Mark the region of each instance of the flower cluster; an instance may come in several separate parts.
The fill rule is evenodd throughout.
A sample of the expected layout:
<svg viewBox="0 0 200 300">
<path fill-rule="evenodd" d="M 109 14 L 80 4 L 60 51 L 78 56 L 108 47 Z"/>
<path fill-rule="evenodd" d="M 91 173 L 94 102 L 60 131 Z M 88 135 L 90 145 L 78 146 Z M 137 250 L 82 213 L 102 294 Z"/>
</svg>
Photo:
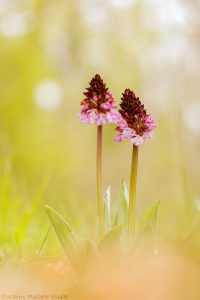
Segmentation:
<svg viewBox="0 0 200 300">
<path fill-rule="evenodd" d="M 119 111 L 122 117 L 118 123 L 118 127 L 116 129 L 119 133 L 114 140 L 117 142 L 121 142 L 123 138 L 127 139 L 133 144 L 137 146 L 141 145 L 145 141 L 153 137 L 153 131 L 156 126 L 154 121 L 152 117 L 146 113 L 144 106 L 140 101 L 138 97 L 130 89 L 126 89 L 122 96 L 120 105 L 121 109 Z"/>
<path fill-rule="evenodd" d="M 108 90 L 100 75 L 96 74 L 89 84 L 89 86 L 84 94 L 85 95 L 85 99 L 81 101 L 80 120 L 82 123 L 93 124 L 100 126 L 107 123 L 115 123 L 118 125 L 116 129 L 119 132 L 115 139 L 116 142 L 120 142 L 124 139 L 128 139 L 131 143 L 137 146 L 141 145 L 145 141 L 153 137 L 153 131 L 156 127 L 154 120 L 146 111 L 143 104 L 141 103 L 139 99 L 132 90 L 126 89 L 122 95 L 119 112 L 117 109 L 117 105 L 113 96 Z"/>
<path fill-rule="evenodd" d="M 121 117 L 119 113 L 116 108 L 117 106 L 114 98 L 112 94 L 108 90 L 100 75 L 96 74 L 94 78 L 93 77 L 89 85 L 84 94 L 86 98 L 81 102 L 80 121 L 83 123 L 92 124 L 96 124 L 97 126 L 101 126 L 107 123 L 118 123 Z"/>
</svg>

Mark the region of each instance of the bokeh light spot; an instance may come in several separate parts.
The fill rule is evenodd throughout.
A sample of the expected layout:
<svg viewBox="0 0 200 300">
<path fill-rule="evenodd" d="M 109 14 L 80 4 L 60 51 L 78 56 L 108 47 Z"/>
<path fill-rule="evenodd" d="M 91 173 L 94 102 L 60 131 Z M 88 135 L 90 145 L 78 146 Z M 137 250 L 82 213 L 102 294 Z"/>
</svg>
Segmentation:
<svg viewBox="0 0 200 300">
<path fill-rule="evenodd" d="M 43 80 L 45 81 L 41 81 L 37 86 L 35 90 L 35 100 L 38 105 L 46 109 L 52 110 L 53 109 L 57 108 L 61 103 L 63 99 L 63 92 L 62 88 L 60 84 L 53 80 Z"/>
<path fill-rule="evenodd" d="M 200 116 L 200 102 L 196 100 L 197 101 L 193 101 L 187 105 L 183 112 L 183 119 L 185 123 L 190 129 L 199 134 L 200 132 L 200 122 L 199 124 Z"/>
<path fill-rule="evenodd" d="M 111 4 L 114 6 L 119 8 L 128 7 L 134 4 L 135 1 L 133 0 L 111 0 Z"/>
<path fill-rule="evenodd" d="M 0 25 L 0 30 L 1 34 L 7 37 L 17 37 L 26 34 L 27 30 L 27 21 L 26 14 L 24 13 L 11 12 L 11 13 L 3 15 L 1 18 Z"/>
</svg>

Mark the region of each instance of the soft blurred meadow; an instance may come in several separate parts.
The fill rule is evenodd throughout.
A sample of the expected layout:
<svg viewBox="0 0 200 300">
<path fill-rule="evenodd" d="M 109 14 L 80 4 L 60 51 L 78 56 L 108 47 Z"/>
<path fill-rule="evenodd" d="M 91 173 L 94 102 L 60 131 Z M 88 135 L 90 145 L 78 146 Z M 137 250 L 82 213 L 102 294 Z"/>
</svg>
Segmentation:
<svg viewBox="0 0 200 300">
<path fill-rule="evenodd" d="M 2 259 L 9 259 L 9 254 L 14 253 L 13 259 L 32 257 L 38 252 L 43 242 L 42 255 L 62 254 L 53 231 L 44 239 L 49 227 L 49 222 L 43 207 L 45 203 L 57 208 L 73 227 L 80 237 L 94 235 L 96 220 L 96 196 L 95 175 L 96 127 L 80 124 L 78 116 L 82 94 L 94 74 L 100 73 L 119 103 L 123 89 L 128 87 L 134 90 L 144 103 L 148 111 L 155 117 L 157 124 L 154 139 L 142 146 L 139 155 L 139 170 L 137 200 L 137 215 L 141 214 L 145 206 L 157 199 L 161 199 L 160 230 L 166 238 L 176 242 L 177 237 L 185 238 L 193 232 L 194 224 L 198 223 L 200 204 L 200 187 L 199 183 L 200 171 L 199 159 L 200 143 L 200 30 L 200 1 L 170 0 L 67 0 L 0 0 L 0 254 Z M 122 178 L 128 183 L 130 170 L 131 146 L 127 141 L 119 144 L 114 143 L 114 125 L 106 125 L 104 129 L 104 188 L 111 186 L 112 206 L 119 195 Z"/>
</svg>

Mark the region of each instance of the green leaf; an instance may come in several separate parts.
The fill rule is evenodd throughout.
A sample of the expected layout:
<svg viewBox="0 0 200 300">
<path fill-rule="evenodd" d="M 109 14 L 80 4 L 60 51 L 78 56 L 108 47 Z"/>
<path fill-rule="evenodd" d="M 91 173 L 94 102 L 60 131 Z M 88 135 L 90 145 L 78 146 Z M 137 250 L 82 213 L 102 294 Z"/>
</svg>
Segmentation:
<svg viewBox="0 0 200 300">
<path fill-rule="evenodd" d="M 123 224 L 124 226 L 124 228 L 126 228 L 128 223 L 128 217 L 129 199 L 129 194 L 128 189 L 123 179 L 121 186 L 120 193 L 118 200 L 117 207 L 117 211 L 115 221 L 115 225 L 118 224 Z"/>
<path fill-rule="evenodd" d="M 98 248 L 101 252 L 102 254 L 106 254 L 116 249 L 119 244 L 121 236 L 123 226 L 120 224 L 115 226 L 103 237 L 103 238 L 100 242 Z"/>
<path fill-rule="evenodd" d="M 159 209 L 160 205 L 160 200 L 157 200 L 152 203 L 152 204 L 148 206 L 144 212 L 140 221 L 140 231 L 145 232 L 157 232 L 158 226 Z"/>
<path fill-rule="evenodd" d="M 86 239 L 83 241 L 84 249 L 86 264 L 87 266 L 91 264 L 92 263 L 96 263 L 102 259 L 99 250 L 95 244 L 91 241 L 88 239 Z"/>
<path fill-rule="evenodd" d="M 81 256 L 81 248 L 79 243 L 70 226 L 62 217 L 57 211 L 50 207 L 46 205 L 45 204 L 45 208 L 50 221 L 54 229 L 60 243 L 62 247 L 72 266 L 76 269 L 77 269 L 78 265 L 78 261 L 80 260 Z"/>
<path fill-rule="evenodd" d="M 111 222 L 110 209 L 110 185 L 106 190 L 105 194 L 104 195 L 103 201 L 104 207 L 104 212 L 105 224 L 106 230 L 110 230 L 111 226 Z"/>
</svg>

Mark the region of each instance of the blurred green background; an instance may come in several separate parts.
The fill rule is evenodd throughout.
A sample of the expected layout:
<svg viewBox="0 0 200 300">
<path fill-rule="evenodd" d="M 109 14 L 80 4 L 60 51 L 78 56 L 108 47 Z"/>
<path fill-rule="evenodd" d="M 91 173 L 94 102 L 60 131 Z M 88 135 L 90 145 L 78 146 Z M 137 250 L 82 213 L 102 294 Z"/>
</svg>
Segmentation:
<svg viewBox="0 0 200 300">
<path fill-rule="evenodd" d="M 134 90 L 144 103 L 148 111 L 155 117 L 157 124 L 154 138 L 140 148 L 137 206 L 138 213 L 149 203 L 161 197 L 166 214 L 166 219 L 176 219 L 181 206 L 188 202 L 195 206 L 200 196 L 199 176 L 200 172 L 199 158 L 200 144 L 200 57 L 200 34 L 199 1 L 169 0 L 76 0 L 0 0 L 0 241 L 1 249 L 18 249 L 17 255 L 24 257 L 28 253 L 33 254 L 38 251 L 49 225 L 43 206 L 45 202 L 58 208 L 81 236 L 86 236 L 94 232 L 96 214 L 95 158 L 96 150 L 96 127 L 80 124 L 78 116 L 83 93 L 93 75 L 99 72 L 119 102 L 123 90 L 128 87 Z M 123 177 L 128 184 L 130 170 L 131 146 L 128 142 L 117 144 L 113 142 L 115 125 L 106 125 L 104 129 L 104 188 L 111 184 L 112 202 L 116 201 Z M 45 247 L 46 251 L 54 252 L 58 242 L 52 233 Z"/>
</svg>

